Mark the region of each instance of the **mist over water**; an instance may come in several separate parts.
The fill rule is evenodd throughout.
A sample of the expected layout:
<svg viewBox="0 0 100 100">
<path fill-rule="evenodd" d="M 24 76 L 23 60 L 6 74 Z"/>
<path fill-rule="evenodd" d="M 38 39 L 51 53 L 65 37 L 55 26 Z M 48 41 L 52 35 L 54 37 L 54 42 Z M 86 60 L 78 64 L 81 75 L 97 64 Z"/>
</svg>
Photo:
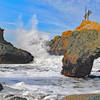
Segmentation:
<svg viewBox="0 0 100 100">
<path fill-rule="evenodd" d="M 36 15 L 33 15 L 33 17 L 29 22 L 27 25 L 30 25 L 26 27 L 32 26 L 31 27 L 28 31 L 24 26 L 22 26 L 24 24 L 21 24 L 21 25 L 22 28 L 17 29 L 16 32 L 17 36 L 16 43 L 17 46 L 30 52 L 36 57 L 40 55 L 41 57 L 41 54 L 46 53 L 46 52 L 45 48 L 44 43 L 49 40 L 50 37 L 49 34 L 45 33 L 46 32 L 41 32 L 37 30 L 38 20 L 36 19 Z"/>
</svg>

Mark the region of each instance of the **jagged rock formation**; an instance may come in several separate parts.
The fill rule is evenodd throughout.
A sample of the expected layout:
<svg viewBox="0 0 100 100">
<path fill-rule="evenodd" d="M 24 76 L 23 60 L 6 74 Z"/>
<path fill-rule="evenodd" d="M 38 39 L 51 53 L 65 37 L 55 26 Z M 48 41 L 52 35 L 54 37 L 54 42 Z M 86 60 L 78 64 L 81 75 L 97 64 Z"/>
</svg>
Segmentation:
<svg viewBox="0 0 100 100">
<path fill-rule="evenodd" d="M 98 58 L 99 56 L 100 58 L 100 33 L 99 28 L 100 30 L 100 24 L 96 23 L 97 22 L 87 21 L 83 21 L 81 25 L 73 31 L 69 37 L 68 38 L 68 46 L 66 54 L 64 56 L 63 61 L 62 59 L 63 65 L 61 73 L 66 76 L 75 77 L 83 77 L 89 75 L 91 71 L 93 64 L 94 59 Z"/>
<path fill-rule="evenodd" d="M 100 100 L 100 94 L 82 94 L 78 95 L 72 95 L 64 97 L 62 100 Z"/>
<path fill-rule="evenodd" d="M 71 31 L 71 30 L 63 32 L 61 36 L 57 36 L 53 38 L 55 39 L 53 39 L 50 41 L 49 41 L 47 45 L 49 46 L 48 52 L 53 55 L 64 55 L 66 53 L 68 45 L 68 37 L 73 33 L 71 32 L 86 30 L 98 30 L 96 31 L 100 32 L 100 24 L 99 23 L 87 20 L 83 20 L 80 26 L 75 29 L 76 30 Z"/>
<path fill-rule="evenodd" d="M 33 59 L 34 57 L 28 52 L 24 50 L 18 49 L 15 47 L 10 43 L 4 40 L 3 33 L 4 30 L 0 28 L 0 64 L 21 64 L 28 63 L 32 61 L 33 61 Z"/>
<path fill-rule="evenodd" d="M 51 55 L 64 55 L 66 52 L 68 45 L 68 37 L 71 35 L 72 31 L 66 31 L 62 33 L 62 36 L 58 36 L 54 37 L 54 40 L 53 38 L 50 42 L 49 40 L 48 46 L 50 47 L 48 51 Z"/>
<path fill-rule="evenodd" d="M 96 31 L 100 32 L 100 24 L 99 23 L 87 20 L 83 20 L 80 26 L 79 26 L 73 31 L 77 31 L 88 30 L 98 30 Z"/>
</svg>

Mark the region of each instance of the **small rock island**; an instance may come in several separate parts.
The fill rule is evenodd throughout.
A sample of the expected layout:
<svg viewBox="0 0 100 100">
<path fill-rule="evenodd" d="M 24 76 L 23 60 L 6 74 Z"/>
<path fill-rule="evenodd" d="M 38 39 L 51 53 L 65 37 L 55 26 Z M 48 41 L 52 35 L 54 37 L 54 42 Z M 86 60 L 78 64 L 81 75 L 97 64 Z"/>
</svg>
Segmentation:
<svg viewBox="0 0 100 100">
<path fill-rule="evenodd" d="M 91 72 L 92 67 L 93 65 L 93 61 L 99 57 L 100 57 L 100 24 L 96 22 L 87 20 L 83 20 L 80 26 L 78 26 L 75 30 L 71 31 L 71 30 L 63 32 L 61 36 L 57 36 L 48 43 L 49 47 L 50 47 L 48 51 L 50 54 L 59 55 L 64 55 L 62 62 L 63 64 L 61 73 L 66 76 L 73 77 L 79 77 L 77 78 L 88 76 Z"/>
<path fill-rule="evenodd" d="M 5 39 L 4 41 L 4 35 L 3 37 L 4 31 L 4 29 L 0 28 L 0 64 L 23 64 L 32 62 L 34 57 L 28 52 L 24 50 L 20 49 L 17 48 L 12 45 L 11 43 L 6 41 Z"/>
</svg>

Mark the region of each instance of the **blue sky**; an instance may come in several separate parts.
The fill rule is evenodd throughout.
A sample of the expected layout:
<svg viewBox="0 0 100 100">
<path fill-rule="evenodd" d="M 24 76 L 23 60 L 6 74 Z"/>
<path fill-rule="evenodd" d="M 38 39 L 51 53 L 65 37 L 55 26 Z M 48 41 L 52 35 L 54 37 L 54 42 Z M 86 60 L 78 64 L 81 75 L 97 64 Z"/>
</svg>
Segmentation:
<svg viewBox="0 0 100 100">
<path fill-rule="evenodd" d="M 2 27 L 9 30 L 13 29 L 13 30 L 17 28 L 19 24 L 17 23 L 21 22 L 19 23 L 23 22 L 24 26 L 28 26 L 27 25 L 29 21 L 32 18 L 33 14 L 36 18 L 38 22 L 37 28 L 39 31 L 46 32 L 53 34 L 58 34 L 60 35 L 63 31 L 75 29 L 81 22 L 83 18 L 85 10 L 85 6 L 93 12 L 91 16 L 90 15 L 90 20 L 96 21 L 100 23 L 100 0 L 0 0 L 0 27 Z M 10 39 L 14 37 L 14 32 L 13 35 L 7 36 L 6 34 L 6 38 L 10 41 L 10 40 L 12 41 L 14 39 Z M 28 29 L 30 29 L 30 27 L 25 27 Z"/>
</svg>

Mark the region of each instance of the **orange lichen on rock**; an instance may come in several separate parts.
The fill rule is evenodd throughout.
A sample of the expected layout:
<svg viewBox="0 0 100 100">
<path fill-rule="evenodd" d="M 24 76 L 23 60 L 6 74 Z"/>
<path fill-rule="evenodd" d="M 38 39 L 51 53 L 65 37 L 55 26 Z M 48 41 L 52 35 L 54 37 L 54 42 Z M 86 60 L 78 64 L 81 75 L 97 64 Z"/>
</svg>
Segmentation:
<svg viewBox="0 0 100 100">
<path fill-rule="evenodd" d="M 98 30 L 96 31 L 100 32 L 100 24 L 99 23 L 87 20 L 83 20 L 80 26 L 75 29 L 74 31 L 78 31 L 87 30 Z"/>
<path fill-rule="evenodd" d="M 70 30 L 68 31 L 66 31 L 62 33 L 61 37 L 67 37 L 71 35 L 72 31 Z"/>
<path fill-rule="evenodd" d="M 55 41 L 59 39 L 61 37 L 58 35 L 56 36 L 55 36 L 53 40 Z"/>
</svg>

